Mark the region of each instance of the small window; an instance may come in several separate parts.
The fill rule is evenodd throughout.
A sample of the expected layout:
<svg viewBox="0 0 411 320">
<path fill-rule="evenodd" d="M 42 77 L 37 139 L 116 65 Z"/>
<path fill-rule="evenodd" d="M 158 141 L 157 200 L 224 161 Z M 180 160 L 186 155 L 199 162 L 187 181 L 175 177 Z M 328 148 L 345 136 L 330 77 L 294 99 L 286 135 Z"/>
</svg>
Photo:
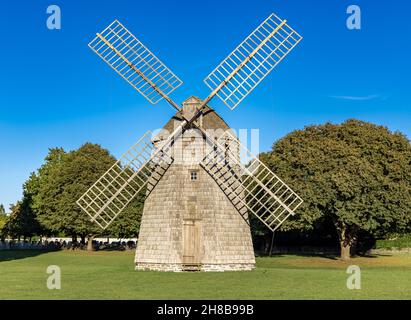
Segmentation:
<svg viewBox="0 0 411 320">
<path fill-rule="evenodd" d="M 198 178 L 198 172 L 196 171 L 191 171 L 190 173 L 190 177 L 191 181 L 196 181 Z"/>
</svg>

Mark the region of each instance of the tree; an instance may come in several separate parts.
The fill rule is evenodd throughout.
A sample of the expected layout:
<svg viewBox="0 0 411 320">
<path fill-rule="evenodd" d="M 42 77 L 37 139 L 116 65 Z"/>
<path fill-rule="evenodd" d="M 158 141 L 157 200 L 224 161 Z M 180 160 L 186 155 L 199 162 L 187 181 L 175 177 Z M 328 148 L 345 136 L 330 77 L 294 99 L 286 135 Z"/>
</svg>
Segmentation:
<svg viewBox="0 0 411 320">
<path fill-rule="evenodd" d="M 24 240 L 40 233 L 41 227 L 29 205 L 25 199 L 24 199 L 10 206 L 11 213 L 9 217 L 7 217 L 6 222 L 4 228 L 4 232 L 11 237 L 20 239 L 22 236 Z"/>
<path fill-rule="evenodd" d="M 21 201 L 19 201 L 15 204 L 10 205 L 10 214 L 4 226 L 4 234 L 7 235 L 12 238 L 16 238 L 20 239 L 20 238 L 24 231 L 23 230 L 23 224 L 24 224 L 22 216 Z"/>
<path fill-rule="evenodd" d="M 324 125 L 312 126 L 292 132 L 274 144 L 272 151 L 261 155 L 261 159 L 296 191 L 305 201 L 295 216 L 284 223 L 281 230 L 311 230 L 318 223 L 330 218 L 335 228 L 340 242 L 342 260 L 349 260 L 351 254 L 361 232 L 366 232 L 375 236 L 382 236 L 390 232 L 405 232 L 410 229 L 411 221 L 411 146 L 409 141 L 403 134 L 390 132 L 387 128 L 358 120 L 349 120 L 339 125 L 328 123 Z"/>
<path fill-rule="evenodd" d="M 0 204 L 0 215 L 5 215 L 6 214 L 5 209 L 3 204 Z"/>
<path fill-rule="evenodd" d="M 31 173 L 30 177 L 23 185 L 23 199 L 10 206 L 11 213 L 9 218 L 2 220 L 6 221 L 3 227 L 4 230 L 3 235 L 7 234 L 14 238 L 19 238 L 23 235 L 24 239 L 29 238 L 35 235 L 42 235 L 46 232 L 37 219 L 35 211 L 33 209 L 33 196 L 37 193 L 39 184 L 39 177 L 35 173 Z M 4 208 L 1 204 L 0 209 L 0 217 L 4 212 Z M 51 153 L 55 152 L 51 149 Z"/>
<path fill-rule="evenodd" d="M 101 233 L 101 231 L 96 224 L 92 223 L 87 215 L 80 208 L 75 201 L 115 162 L 115 158 L 109 154 L 109 152 L 96 144 L 86 143 L 77 150 L 61 154 L 61 158 L 54 165 L 49 167 L 46 174 L 40 178 L 39 190 L 38 194 L 34 196 L 34 206 L 38 216 L 39 221 L 47 228 L 55 232 L 62 232 L 73 235 L 80 235 L 83 242 L 88 238 L 88 249 L 92 251 L 92 242 L 95 235 Z"/>
<path fill-rule="evenodd" d="M 3 212 L 0 212 L 0 240 L 3 241 L 4 241 L 7 235 L 7 231 L 6 228 L 8 220 L 8 216 L 5 213 L 3 205 L 1 205 L 0 210 L 2 206 L 3 208 Z"/>
<path fill-rule="evenodd" d="M 28 218 L 29 216 L 30 223 L 20 226 L 21 230 L 42 236 L 43 235 L 51 235 L 52 231 L 45 226 L 48 224 L 41 224 L 38 218 L 38 212 L 35 203 L 35 198 L 39 192 L 41 185 L 45 185 L 52 169 L 56 167 L 61 162 L 62 158 L 66 153 L 63 148 L 50 148 L 48 153 L 45 158 L 45 162 L 36 172 L 32 172 L 29 177 L 23 185 L 23 197 L 19 204 L 21 206 L 21 210 Z"/>
</svg>

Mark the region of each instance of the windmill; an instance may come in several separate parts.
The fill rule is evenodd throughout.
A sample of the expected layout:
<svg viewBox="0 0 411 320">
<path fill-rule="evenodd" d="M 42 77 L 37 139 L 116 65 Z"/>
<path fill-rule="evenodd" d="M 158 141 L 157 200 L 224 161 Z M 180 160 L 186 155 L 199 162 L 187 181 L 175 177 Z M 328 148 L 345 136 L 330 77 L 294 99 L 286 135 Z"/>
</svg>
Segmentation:
<svg viewBox="0 0 411 320">
<path fill-rule="evenodd" d="M 299 196 L 256 157 L 243 146 L 224 121 L 208 104 L 217 95 L 232 111 L 303 38 L 283 20 L 272 13 L 226 58 L 204 80 L 211 92 L 204 100 L 191 96 L 180 106 L 168 96 L 182 84 L 181 80 L 116 19 L 89 43 L 89 47 L 153 105 L 164 99 L 178 112 L 155 137 L 150 131 L 139 140 L 78 199 L 77 204 L 103 229 L 107 228 L 125 207 L 142 191 L 146 195 L 136 253 L 136 269 L 168 271 L 200 270 L 205 271 L 248 270 L 254 268 L 255 262 L 248 217 L 251 212 L 273 232 L 304 202 Z M 241 154 L 248 160 L 245 166 Z"/>
</svg>

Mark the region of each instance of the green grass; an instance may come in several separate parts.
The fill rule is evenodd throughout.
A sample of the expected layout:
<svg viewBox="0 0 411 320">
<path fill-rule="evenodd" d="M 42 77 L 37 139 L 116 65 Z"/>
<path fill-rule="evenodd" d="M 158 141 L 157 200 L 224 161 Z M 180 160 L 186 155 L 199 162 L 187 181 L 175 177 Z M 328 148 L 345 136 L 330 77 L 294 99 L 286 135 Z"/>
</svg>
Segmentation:
<svg viewBox="0 0 411 320">
<path fill-rule="evenodd" d="M 281 256 L 257 259 L 257 269 L 249 272 L 205 273 L 169 273 L 134 271 L 133 266 L 134 252 L 102 252 L 66 251 L 50 252 L 26 251 L 0 251 L 0 299 L 411 299 L 411 255 L 401 254 L 386 256 L 354 258 L 350 263 L 360 266 L 362 273 L 362 290 L 348 290 L 346 286 L 347 277 L 346 270 L 348 264 L 338 260 L 323 257 Z M 61 267 L 62 275 L 62 290 L 50 290 L 46 288 L 46 268 L 50 265 L 57 265 Z"/>
</svg>

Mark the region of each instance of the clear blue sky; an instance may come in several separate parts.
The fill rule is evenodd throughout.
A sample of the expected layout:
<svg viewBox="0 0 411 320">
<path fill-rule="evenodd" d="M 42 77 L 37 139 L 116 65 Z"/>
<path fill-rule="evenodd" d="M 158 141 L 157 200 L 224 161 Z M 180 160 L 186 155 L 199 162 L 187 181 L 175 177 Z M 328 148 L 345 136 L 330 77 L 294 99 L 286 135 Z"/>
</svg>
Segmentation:
<svg viewBox="0 0 411 320">
<path fill-rule="evenodd" d="M 117 17 L 185 82 L 172 96 L 179 103 L 191 94 L 204 97 L 209 93 L 203 81 L 204 77 L 265 18 L 273 11 L 286 20 L 304 36 L 304 40 L 235 111 L 231 111 L 216 99 L 211 104 L 234 128 L 260 128 L 261 150 L 268 150 L 274 141 L 292 130 L 328 121 L 340 122 L 352 117 L 382 124 L 411 136 L 410 84 L 411 64 L 411 23 L 409 17 L 411 2 L 403 0 L 321 0 L 246 0 L 168 1 L 104 0 L 97 1 L 49 0 L 21 1 L 2 0 L 0 6 L 0 27 L 1 39 L 0 62 L 0 202 L 7 206 L 21 197 L 21 186 L 30 173 L 41 165 L 49 147 L 61 146 L 67 150 L 76 148 L 86 141 L 98 143 L 118 156 L 146 131 L 161 127 L 175 112 L 165 103 L 151 105 L 101 61 L 87 46 L 94 34 Z M 362 13 L 362 30 L 352 32 L 346 28 L 346 7 L 351 4 L 361 5 Z M 59 5 L 62 11 L 62 30 L 48 30 L 46 26 L 46 7 L 51 4 Z"/>
</svg>

